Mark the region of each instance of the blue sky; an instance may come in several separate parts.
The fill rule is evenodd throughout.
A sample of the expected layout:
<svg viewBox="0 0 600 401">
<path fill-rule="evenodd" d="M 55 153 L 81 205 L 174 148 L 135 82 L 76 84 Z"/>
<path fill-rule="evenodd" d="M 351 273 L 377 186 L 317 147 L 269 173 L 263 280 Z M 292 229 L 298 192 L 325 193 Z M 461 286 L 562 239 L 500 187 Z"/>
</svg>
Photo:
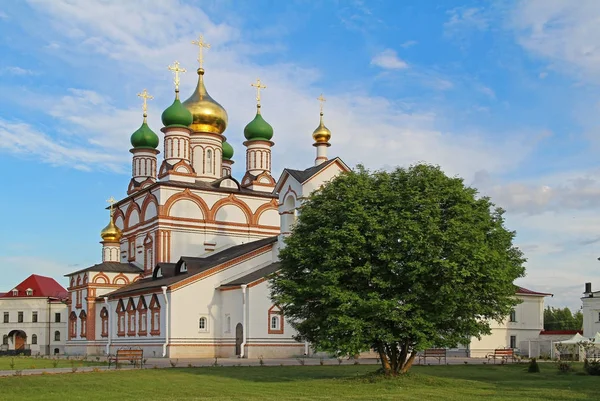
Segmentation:
<svg viewBox="0 0 600 401">
<path fill-rule="evenodd" d="M 361 162 L 373 170 L 423 161 L 439 164 L 450 174 L 458 174 L 507 211 L 507 226 L 518 232 L 517 243 L 528 256 L 527 276 L 518 283 L 536 290 L 555 293 L 549 304 L 577 307 L 585 280 L 599 287 L 600 199 L 598 128 L 600 119 L 600 2 L 594 0 L 466 1 L 253 1 L 196 1 L 168 0 L 120 1 L 32 0 L 0 6 L 0 168 L 5 173 L 0 204 L 4 229 L 0 231 L 0 288 L 7 290 L 33 272 L 56 277 L 100 261 L 99 231 L 106 223 L 105 198 L 124 196 L 130 175 L 129 135 L 141 124 L 141 106 L 136 94 L 146 87 L 154 97 L 149 106 L 150 126 L 159 133 L 161 112 L 173 101 L 172 78 L 166 66 L 178 59 L 189 72 L 181 79 L 182 98 L 189 96 L 195 85 L 196 49 L 189 43 L 202 32 L 212 47 L 204 54 L 208 92 L 228 110 L 230 122 L 225 134 L 236 150 L 234 173 L 241 178 L 243 165 L 242 128 L 254 115 L 254 93 L 250 85 L 258 76 L 268 87 L 262 95 L 263 115 L 275 128 L 273 163 L 276 176 L 284 167 L 307 168 L 315 157 L 310 135 L 318 123 L 318 94 L 325 93 L 326 124 L 333 132 L 330 154 L 340 156 L 351 166 Z"/>
</svg>

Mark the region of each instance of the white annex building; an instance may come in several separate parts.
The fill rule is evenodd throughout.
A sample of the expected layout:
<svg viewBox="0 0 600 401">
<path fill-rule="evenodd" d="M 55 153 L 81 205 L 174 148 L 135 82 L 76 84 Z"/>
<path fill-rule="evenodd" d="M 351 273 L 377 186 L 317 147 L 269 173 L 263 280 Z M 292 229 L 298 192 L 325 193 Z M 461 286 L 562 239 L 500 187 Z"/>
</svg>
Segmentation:
<svg viewBox="0 0 600 401">
<path fill-rule="evenodd" d="M 25 353 L 50 355 L 63 354 L 66 340 L 66 328 L 67 306 L 65 302 L 68 295 L 67 291 L 57 282 L 52 278 L 33 274 L 6 293 L 0 293 L 0 334 L 2 341 L 0 348 L 0 354 L 14 354 Z"/>
<path fill-rule="evenodd" d="M 583 328 L 583 337 L 592 338 L 600 331 L 600 291 L 592 291 L 592 283 L 586 283 L 584 294 L 582 298 Z"/>
<path fill-rule="evenodd" d="M 139 95 L 144 101 L 144 119 L 140 128 L 131 135 L 132 175 L 125 198 L 111 202 L 109 223 L 102 232 L 102 263 L 68 274 L 69 310 L 66 352 L 70 354 L 113 354 L 121 347 L 142 347 L 146 357 L 291 357 L 308 353 L 308 345 L 293 340 L 294 332 L 277 306 L 271 303 L 268 277 L 278 270 L 278 251 L 296 219 L 302 200 L 315 190 L 349 168 L 338 158 L 328 159 L 327 154 L 331 132 L 324 126 L 322 106 L 320 123 L 312 135 L 317 154 L 314 163 L 303 170 L 285 169 L 277 181 L 271 176 L 273 128 L 261 116 L 260 91 L 264 86 L 257 80 L 257 110 L 255 118 L 245 127 L 245 173 L 240 180 L 232 176 L 233 149 L 224 136 L 228 119 L 226 110 L 208 94 L 205 85 L 205 71 L 202 67 L 202 50 L 205 45 L 201 38 L 197 41 L 200 51 L 197 87 L 184 103 L 179 100 L 179 73 L 183 71 L 177 62 L 169 68 L 175 73 L 175 101 L 162 114 L 163 151 L 162 160 L 158 158 L 159 139 L 146 122 L 146 99 L 151 98 L 145 90 Z M 516 342 L 543 328 L 543 294 L 532 293 L 518 294 L 525 302 L 517 308 L 517 321 L 508 323 L 506 328 L 495 328 L 491 339 L 471 346 L 487 350 L 513 345 L 512 335 L 516 336 Z"/>
<path fill-rule="evenodd" d="M 111 220 L 102 233 L 102 263 L 68 274 L 69 307 L 67 353 L 72 354 L 96 354 L 113 353 L 120 347 L 143 347 L 145 356 L 175 357 L 286 357 L 304 354 L 306 345 L 293 340 L 294 332 L 270 298 L 267 277 L 278 269 L 278 250 L 296 218 L 298 207 L 304 197 L 348 168 L 339 158 L 328 159 L 326 152 L 331 134 L 322 121 L 312 135 L 317 156 L 314 164 L 305 170 L 285 170 L 277 182 L 271 175 L 273 128 L 262 118 L 260 104 L 260 90 L 265 87 L 257 80 L 257 110 L 255 118 L 245 128 L 245 175 L 240 179 L 231 176 L 233 150 L 224 137 L 228 119 L 226 110 L 208 95 L 204 81 L 205 69 L 199 67 L 197 88 L 183 104 L 179 99 L 179 74 L 182 70 L 177 62 L 169 68 L 175 72 L 175 101 L 162 113 L 163 160 L 157 159 L 159 139 L 146 122 L 146 91 L 140 94 L 144 101 L 144 122 L 131 138 L 132 176 L 125 198 L 111 204 Z M 204 44 L 201 38 L 198 42 L 201 53 Z"/>
</svg>

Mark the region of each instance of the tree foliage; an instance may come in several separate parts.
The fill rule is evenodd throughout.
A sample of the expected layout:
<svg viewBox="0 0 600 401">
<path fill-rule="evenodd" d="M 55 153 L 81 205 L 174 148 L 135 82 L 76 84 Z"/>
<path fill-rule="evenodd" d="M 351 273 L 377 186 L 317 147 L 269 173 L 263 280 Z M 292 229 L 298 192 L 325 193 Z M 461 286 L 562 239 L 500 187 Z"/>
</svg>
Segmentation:
<svg viewBox="0 0 600 401">
<path fill-rule="evenodd" d="M 342 355 L 352 355 L 372 349 L 379 353 L 384 371 L 393 375 L 406 372 L 412 364 L 417 352 L 429 347 L 451 347 L 490 332 L 489 319 L 503 321 L 517 303 L 513 281 L 524 274 L 522 253 L 512 243 L 515 233 L 504 228 L 503 212 L 484 197 L 478 198 L 476 190 L 465 186 L 462 179 L 447 177 L 438 167 L 422 164 L 389 172 L 370 172 L 359 166 L 357 170 L 341 175 L 310 196 L 302 206 L 297 223 L 280 253 L 281 271 L 273 280 L 272 297 L 299 334 L 298 339 L 308 341 L 320 350 Z"/>
<path fill-rule="evenodd" d="M 583 315 L 581 311 L 577 311 L 573 314 L 568 307 L 562 308 L 547 307 L 544 311 L 544 330 L 581 330 L 583 326 Z"/>
</svg>

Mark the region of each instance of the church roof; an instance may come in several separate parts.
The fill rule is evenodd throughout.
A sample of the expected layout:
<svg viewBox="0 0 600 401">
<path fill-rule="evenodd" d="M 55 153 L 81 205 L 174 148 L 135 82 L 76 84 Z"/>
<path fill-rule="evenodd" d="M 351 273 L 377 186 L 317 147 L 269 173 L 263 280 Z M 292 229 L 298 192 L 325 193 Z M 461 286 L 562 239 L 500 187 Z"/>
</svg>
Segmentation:
<svg viewBox="0 0 600 401">
<path fill-rule="evenodd" d="M 318 165 L 303 170 L 283 169 L 286 171 L 299 182 L 303 183 L 309 179 L 317 173 L 339 158 L 334 158 L 326 161 Z"/>
<path fill-rule="evenodd" d="M 123 287 L 109 294 L 111 298 L 119 297 L 130 293 L 154 289 L 170 285 L 188 279 L 192 276 L 199 274 L 236 258 L 242 256 L 267 245 L 277 242 L 277 236 L 274 236 L 231 247 L 205 257 L 181 257 L 175 268 L 175 274 L 170 276 L 154 277 L 145 278 L 131 284 Z M 186 263 L 187 272 L 177 272 L 183 263 Z"/>
<path fill-rule="evenodd" d="M 18 291 L 17 295 L 13 295 L 13 291 L 9 291 L 1 295 L 0 298 L 15 298 L 38 297 L 62 299 L 66 298 L 68 294 L 67 290 L 58 283 L 57 281 L 50 277 L 33 274 L 12 289 Z M 32 295 L 27 296 L 27 290 L 32 290 Z"/>
<path fill-rule="evenodd" d="M 546 293 L 538 292 L 518 286 L 517 289 L 516 294 L 521 295 L 525 295 L 544 296 L 552 296 L 554 295 L 550 293 Z"/>
<path fill-rule="evenodd" d="M 129 273 L 141 273 L 143 270 L 139 267 L 135 265 L 130 263 L 108 262 L 105 262 L 98 264 L 64 275 L 67 277 L 76 274 L 89 271 L 102 272 Z"/>
<path fill-rule="evenodd" d="M 236 287 L 243 285 L 247 285 L 254 282 L 266 277 L 274 273 L 279 270 L 281 265 L 280 262 L 275 262 L 255 271 L 250 273 L 246 275 L 232 280 L 221 285 L 221 288 Z"/>
</svg>

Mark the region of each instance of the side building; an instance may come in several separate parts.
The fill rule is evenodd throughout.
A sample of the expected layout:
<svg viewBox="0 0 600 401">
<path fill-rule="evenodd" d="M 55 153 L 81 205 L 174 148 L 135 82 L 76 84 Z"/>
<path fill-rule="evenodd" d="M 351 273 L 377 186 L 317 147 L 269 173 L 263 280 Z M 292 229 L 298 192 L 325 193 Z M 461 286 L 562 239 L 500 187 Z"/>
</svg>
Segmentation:
<svg viewBox="0 0 600 401">
<path fill-rule="evenodd" d="M 30 354 L 35 355 L 55 355 L 63 353 L 66 340 L 67 316 L 67 307 L 66 302 L 68 295 L 67 290 L 52 278 L 33 274 L 4 294 L 0 294 L 0 312 L 1 316 L 0 333 L 2 337 L 2 344 L 0 348 L 0 355 Z"/>
</svg>

